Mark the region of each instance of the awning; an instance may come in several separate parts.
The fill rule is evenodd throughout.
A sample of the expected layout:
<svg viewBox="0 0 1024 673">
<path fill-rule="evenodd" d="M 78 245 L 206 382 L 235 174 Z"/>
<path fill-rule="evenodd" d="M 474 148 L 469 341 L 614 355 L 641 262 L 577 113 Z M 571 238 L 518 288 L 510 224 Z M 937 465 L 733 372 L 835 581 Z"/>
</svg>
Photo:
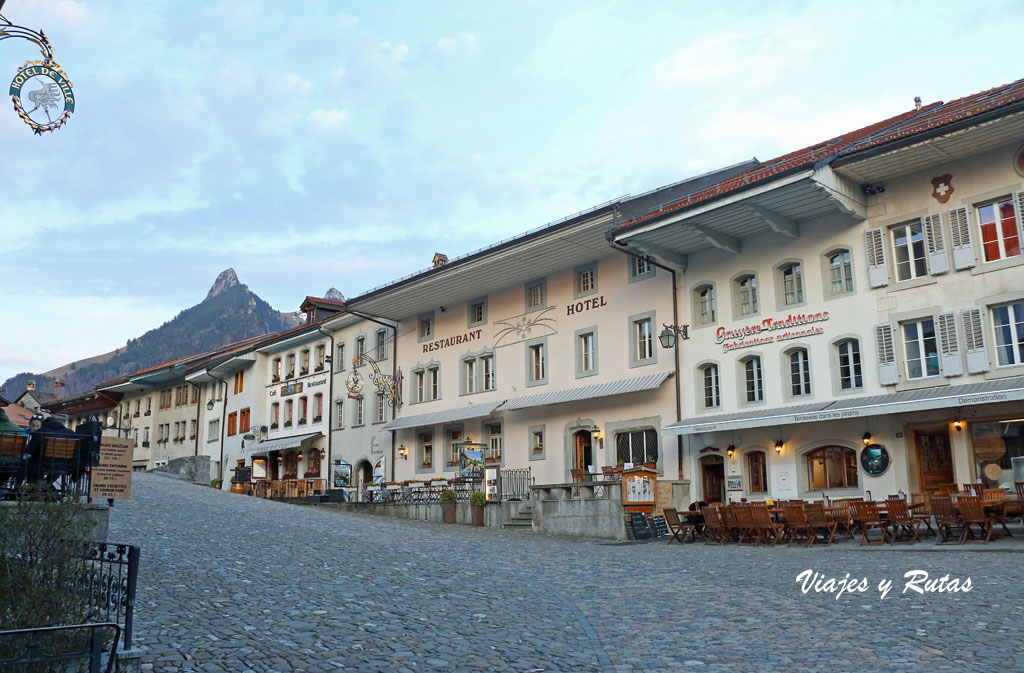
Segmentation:
<svg viewBox="0 0 1024 673">
<path fill-rule="evenodd" d="M 418 427 L 423 427 L 456 422 L 472 418 L 481 418 L 491 415 L 501 404 L 500 400 L 495 402 L 476 404 L 469 406 L 423 414 L 399 417 L 383 426 L 383 430 L 395 430 Z"/>
<path fill-rule="evenodd" d="M 510 411 L 540 406 L 544 406 L 650 390 L 657 388 L 671 375 L 671 370 L 650 375 L 566 390 L 548 392 L 511 399 L 500 405 L 499 409 Z"/>
<path fill-rule="evenodd" d="M 305 442 L 314 438 L 322 436 L 322 432 L 315 432 L 306 434 L 279 438 L 256 443 L 247 444 L 244 451 L 247 455 L 255 455 L 267 453 L 271 451 L 281 450 L 299 447 Z"/>
<path fill-rule="evenodd" d="M 873 396 L 842 399 L 819 403 L 687 419 L 664 427 L 661 432 L 665 435 L 687 435 L 759 427 L 866 417 L 870 416 L 1012 401 L 1024 400 L 1024 376 L 956 386 L 945 386 Z"/>
</svg>

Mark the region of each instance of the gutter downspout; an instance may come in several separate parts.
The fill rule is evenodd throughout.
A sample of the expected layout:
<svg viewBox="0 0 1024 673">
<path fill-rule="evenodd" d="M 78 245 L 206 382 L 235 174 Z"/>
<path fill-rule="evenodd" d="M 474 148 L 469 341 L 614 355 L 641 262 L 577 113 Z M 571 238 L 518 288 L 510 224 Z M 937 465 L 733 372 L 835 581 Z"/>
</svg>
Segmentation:
<svg viewBox="0 0 1024 673">
<path fill-rule="evenodd" d="M 227 386 L 226 381 L 218 378 L 208 371 L 209 376 L 224 385 L 224 397 L 222 407 L 222 416 L 220 420 L 220 459 L 218 465 L 218 477 L 223 481 L 224 438 L 226 413 L 227 393 L 226 394 Z"/>
<path fill-rule="evenodd" d="M 616 228 L 619 211 L 617 206 L 613 212 L 613 226 L 605 235 L 611 249 L 616 250 L 634 258 L 642 259 L 647 262 L 670 273 L 672 281 L 672 299 L 673 325 L 678 325 L 678 302 L 677 277 L 675 269 L 659 263 L 650 256 L 636 253 L 627 248 L 628 244 L 623 245 L 614 240 L 613 232 Z M 676 422 L 682 421 L 681 400 L 680 348 L 682 339 L 677 338 L 674 347 Z M 679 474 L 679 478 L 683 479 L 683 435 L 677 435 L 677 458 Z M 681 271 L 685 274 L 685 268 Z"/>
<path fill-rule="evenodd" d="M 393 330 L 392 378 L 395 382 L 397 375 L 397 363 L 398 355 L 397 351 L 398 341 L 397 336 L 398 320 L 391 320 L 393 324 L 385 322 L 367 314 L 346 309 L 348 313 L 391 329 Z M 391 430 L 391 458 L 390 462 L 391 468 L 391 477 L 390 481 L 394 481 L 395 473 L 395 466 L 396 444 L 395 430 Z M 393 406 L 393 412 L 392 417 L 395 417 L 395 407 Z"/>
<path fill-rule="evenodd" d="M 334 404 L 333 393 L 333 382 L 335 373 L 334 369 L 335 347 L 335 341 L 333 333 L 329 334 L 323 330 L 322 325 L 317 325 L 317 331 L 329 337 L 330 341 L 330 374 L 328 380 L 328 390 L 327 437 L 328 441 L 327 454 L 327 467 L 326 474 L 328 489 L 333 486 L 332 450 L 333 428 L 331 421 Z"/>
</svg>

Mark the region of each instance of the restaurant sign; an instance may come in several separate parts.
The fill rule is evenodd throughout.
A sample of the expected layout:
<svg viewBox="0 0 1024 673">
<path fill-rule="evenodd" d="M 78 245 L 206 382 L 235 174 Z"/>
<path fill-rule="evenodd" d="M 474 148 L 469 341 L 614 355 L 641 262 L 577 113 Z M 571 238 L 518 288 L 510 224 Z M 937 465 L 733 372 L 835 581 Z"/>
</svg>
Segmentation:
<svg viewBox="0 0 1024 673">
<path fill-rule="evenodd" d="M 36 134 L 56 130 L 66 122 L 75 109 L 75 101 L 71 83 L 64 72 L 56 62 L 48 59 L 44 61 L 29 61 L 16 73 L 9 90 L 16 111 L 21 119 L 33 129 Z"/>
<path fill-rule="evenodd" d="M 791 314 L 780 320 L 766 318 L 760 322 L 750 324 L 734 329 L 719 327 L 716 331 L 716 344 L 722 345 L 724 352 L 823 334 L 825 329 L 813 324 L 829 320 L 829 314 L 826 310 L 822 312 Z"/>
<path fill-rule="evenodd" d="M 296 382 L 294 383 L 282 385 L 280 391 L 280 396 L 283 397 L 301 393 L 303 389 L 303 382 Z"/>
<path fill-rule="evenodd" d="M 99 463 L 91 469 L 89 497 L 99 499 L 129 499 L 131 492 L 133 454 L 135 443 L 132 438 L 100 437 Z"/>
</svg>

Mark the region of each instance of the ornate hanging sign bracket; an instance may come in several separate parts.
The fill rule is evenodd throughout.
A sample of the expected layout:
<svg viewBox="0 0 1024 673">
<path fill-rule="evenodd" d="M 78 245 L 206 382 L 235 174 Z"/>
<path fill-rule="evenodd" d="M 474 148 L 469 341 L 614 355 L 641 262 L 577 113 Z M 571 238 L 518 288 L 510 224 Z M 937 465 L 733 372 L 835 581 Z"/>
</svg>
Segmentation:
<svg viewBox="0 0 1024 673">
<path fill-rule="evenodd" d="M 12 24 L 0 14 L 0 41 L 11 38 L 19 38 L 27 40 L 38 46 L 42 55 L 42 60 L 28 61 L 15 74 L 9 90 L 15 110 L 19 116 L 38 135 L 60 128 L 75 110 L 75 102 L 72 83 L 53 57 L 53 50 L 48 39 L 42 31 L 35 31 Z M 0 0 L 0 8 L 5 4 Z"/>
<path fill-rule="evenodd" d="M 346 378 L 346 387 L 351 398 L 361 398 L 363 389 L 362 377 L 355 368 L 364 363 L 369 363 L 372 369 L 369 379 L 380 392 L 384 393 L 385 398 L 390 406 L 398 409 L 401 405 L 401 388 L 402 374 L 400 368 L 395 376 L 382 374 L 376 362 L 369 355 L 363 354 L 354 356 L 352 363 L 352 370 Z"/>
</svg>

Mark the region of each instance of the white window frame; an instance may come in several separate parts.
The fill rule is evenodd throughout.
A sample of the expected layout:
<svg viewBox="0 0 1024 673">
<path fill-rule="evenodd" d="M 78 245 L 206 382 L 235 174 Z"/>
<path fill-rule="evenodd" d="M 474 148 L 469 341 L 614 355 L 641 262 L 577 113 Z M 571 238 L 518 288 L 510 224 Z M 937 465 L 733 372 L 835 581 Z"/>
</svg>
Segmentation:
<svg viewBox="0 0 1024 673">
<path fill-rule="evenodd" d="M 890 244 L 893 251 L 894 276 L 898 283 L 925 277 L 929 275 L 927 259 L 927 251 L 923 227 L 920 219 L 889 227 Z M 901 277 L 900 270 L 900 249 L 904 247 L 907 260 L 902 263 L 909 272 L 909 277 Z M 906 239 L 906 244 L 902 245 L 896 241 L 901 232 Z M 919 261 L 924 267 L 923 271 L 917 269 Z"/>
<path fill-rule="evenodd" d="M 801 262 L 791 262 L 782 266 L 779 270 L 782 287 L 782 296 L 784 306 L 795 306 L 804 303 L 805 299 L 805 291 L 803 279 L 802 266 Z M 791 277 L 788 280 L 787 275 Z"/>
<path fill-rule="evenodd" d="M 826 254 L 826 265 L 829 273 L 828 282 L 829 294 L 834 297 L 854 292 L 852 265 L 852 254 L 850 250 L 845 248 L 838 248 Z M 834 260 L 838 259 L 838 263 Z"/>
<path fill-rule="evenodd" d="M 863 389 L 863 361 L 861 353 L 859 340 L 851 338 L 842 340 L 834 344 L 837 367 L 837 379 L 839 390 L 844 391 Z M 844 346 L 848 352 L 844 354 Z"/>
<path fill-rule="evenodd" d="M 702 409 L 716 409 L 721 407 L 721 396 L 720 373 L 718 364 L 714 363 L 709 363 L 700 366 L 699 370 L 701 374 L 701 388 L 703 392 L 702 399 Z"/>
<path fill-rule="evenodd" d="M 938 333 L 934 318 L 930 316 L 912 320 L 900 322 L 900 330 L 904 353 L 904 373 L 908 381 L 914 381 L 940 377 L 941 373 L 941 367 L 939 363 Z M 927 344 L 929 340 L 925 335 L 924 330 L 925 323 L 931 323 L 932 336 L 930 340 L 933 344 L 935 367 L 934 373 L 929 373 Z M 921 376 L 911 376 L 911 363 L 920 361 L 921 367 Z M 912 325 L 916 327 L 916 336 L 912 338 L 907 334 L 907 328 Z M 911 358 L 910 344 L 916 346 L 918 353 L 918 357 Z"/>
<path fill-rule="evenodd" d="M 764 395 L 763 364 L 760 356 L 756 355 L 752 355 L 741 360 L 743 366 L 744 400 L 749 404 L 764 402 Z"/>
<path fill-rule="evenodd" d="M 979 238 L 979 245 L 982 261 L 986 263 L 1000 261 L 1019 256 L 1024 252 L 1022 245 L 1021 226 L 1012 196 L 1007 196 L 976 206 L 976 216 Z M 993 259 L 988 259 L 983 232 L 982 212 L 988 208 L 992 208 L 997 216 L 995 222 L 996 240 L 999 256 Z M 1013 214 L 1018 251 L 1016 255 L 1006 255 L 1006 237 L 1003 232 L 1002 221 L 998 214 L 1003 204 L 1009 204 Z"/>
<path fill-rule="evenodd" d="M 795 347 L 785 352 L 788 376 L 787 391 L 790 398 L 810 397 L 812 393 L 809 357 L 809 349 L 805 347 Z"/>
<path fill-rule="evenodd" d="M 734 283 L 737 295 L 737 316 L 757 315 L 759 311 L 757 282 L 755 274 L 746 274 L 735 279 Z"/>
<path fill-rule="evenodd" d="M 993 345 L 996 355 L 996 367 L 1018 367 L 1024 364 L 1024 300 L 989 307 L 994 336 Z M 1007 322 L 1003 324 L 997 324 L 997 315 L 998 311 L 1005 311 Z M 1008 334 L 1011 340 L 1007 343 L 1001 343 L 1002 337 Z M 1014 315 L 1014 307 L 1019 307 L 1019 317 Z"/>
</svg>

